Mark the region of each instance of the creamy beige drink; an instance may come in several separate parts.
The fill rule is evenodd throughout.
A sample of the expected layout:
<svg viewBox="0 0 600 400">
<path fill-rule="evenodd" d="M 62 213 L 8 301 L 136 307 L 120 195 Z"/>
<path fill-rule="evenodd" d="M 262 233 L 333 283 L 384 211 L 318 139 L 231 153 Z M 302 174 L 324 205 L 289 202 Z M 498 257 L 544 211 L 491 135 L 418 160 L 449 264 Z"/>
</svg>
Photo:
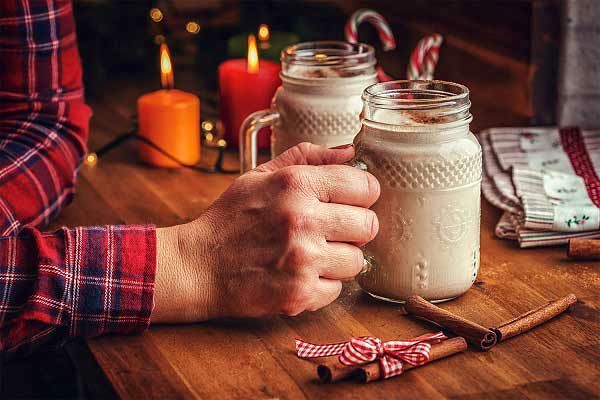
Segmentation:
<svg viewBox="0 0 600 400">
<path fill-rule="evenodd" d="M 360 128 L 360 112 L 362 108 L 361 96 L 364 89 L 377 80 L 374 74 L 360 76 L 340 77 L 327 68 L 320 68 L 312 72 L 321 77 L 306 77 L 302 75 L 289 76 L 282 74 L 283 87 L 276 92 L 273 102 L 277 107 L 279 118 L 272 126 L 271 145 L 271 153 L 273 157 L 280 154 L 289 148 L 301 142 L 309 142 L 329 147 L 351 143 L 356 133 Z"/>
<path fill-rule="evenodd" d="M 365 92 L 362 128 L 355 140 L 357 150 L 356 161 L 377 177 L 381 185 L 381 197 L 373 207 L 379 218 L 380 230 L 378 235 L 364 250 L 368 266 L 357 278 L 362 288 L 373 296 L 393 301 L 402 301 L 412 294 L 417 294 L 429 300 L 440 301 L 455 297 L 465 292 L 475 280 L 479 267 L 480 188 L 481 170 L 481 147 L 469 130 L 470 121 L 468 91 L 464 86 L 438 81 L 400 81 L 370 86 Z"/>
<path fill-rule="evenodd" d="M 329 41 L 302 43 L 286 48 L 282 53 L 282 70 L 281 75 L 282 85 L 275 94 L 271 109 L 257 112 L 248 117 L 242 125 L 240 135 L 240 145 L 241 167 L 243 171 L 256 167 L 255 136 L 259 129 L 265 126 L 272 126 L 271 145 L 271 153 L 273 157 L 301 142 L 309 142 L 329 147 L 350 143 L 360 128 L 361 94 L 366 87 L 376 82 L 374 49 L 368 45 Z"/>
</svg>

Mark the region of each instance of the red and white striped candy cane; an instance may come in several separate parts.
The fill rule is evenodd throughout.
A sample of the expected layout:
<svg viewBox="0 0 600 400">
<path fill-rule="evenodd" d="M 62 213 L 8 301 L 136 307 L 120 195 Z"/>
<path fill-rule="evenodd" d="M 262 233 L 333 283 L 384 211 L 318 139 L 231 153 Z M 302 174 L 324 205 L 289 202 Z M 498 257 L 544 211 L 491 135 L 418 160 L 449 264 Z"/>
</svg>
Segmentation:
<svg viewBox="0 0 600 400">
<path fill-rule="evenodd" d="M 376 29 L 383 46 L 384 51 L 388 51 L 396 48 L 396 42 L 392 32 L 387 22 L 381 14 L 369 9 L 359 9 L 351 15 L 346 24 L 344 29 L 347 42 L 356 43 L 358 42 L 358 35 L 357 28 L 363 21 L 367 21 L 373 25 Z"/>
<path fill-rule="evenodd" d="M 433 79 L 435 69 L 439 56 L 439 50 L 443 40 L 443 37 L 439 34 L 433 34 L 424 37 L 420 40 L 411 55 L 407 69 L 407 78 L 410 80 L 414 80 L 418 79 L 427 80 Z"/>
</svg>

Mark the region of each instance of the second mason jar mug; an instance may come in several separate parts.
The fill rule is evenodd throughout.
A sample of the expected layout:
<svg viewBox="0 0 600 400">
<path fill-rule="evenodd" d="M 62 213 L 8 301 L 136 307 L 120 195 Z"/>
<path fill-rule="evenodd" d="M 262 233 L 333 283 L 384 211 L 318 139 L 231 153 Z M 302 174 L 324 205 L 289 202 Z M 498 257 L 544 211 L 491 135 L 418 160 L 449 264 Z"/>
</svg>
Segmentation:
<svg viewBox="0 0 600 400">
<path fill-rule="evenodd" d="M 374 48 L 365 44 L 354 44 L 338 41 L 322 41 L 296 44 L 283 50 L 281 56 L 282 69 L 281 74 L 282 85 L 277 91 L 273 99 L 271 109 L 259 111 L 252 114 L 244 121 L 240 129 L 240 159 L 242 172 L 256 167 L 256 137 L 259 130 L 267 126 L 272 126 L 271 145 L 271 154 L 273 158 L 290 147 L 305 141 L 330 147 L 350 143 L 360 127 L 359 115 L 362 106 L 361 95 L 364 89 L 377 81 Z"/>
<path fill-rule="evenodd" d="M 380 227 L 377 237 L 364 248 L 366 268 L 357 278 L 361 288 L 373 296 L 385 300 L 403 302 L 413 293 L 432 301 L 441 301 L 451 299 L 467 291 L 475 280 L 479 269 L 480 223 L 480 186 L 482 170 L 481 146 L 468 128 L 471 121 L 469 91 L 465 86 L 444 81 L 396 81 L 372 85 L 365 90 L 363 96 L 362 127 L 354 141 L 356 149 L 355 164 L 373 174 L 381 183 L 381 196 L 372 208 L 378 215 Z"/>
</svg>

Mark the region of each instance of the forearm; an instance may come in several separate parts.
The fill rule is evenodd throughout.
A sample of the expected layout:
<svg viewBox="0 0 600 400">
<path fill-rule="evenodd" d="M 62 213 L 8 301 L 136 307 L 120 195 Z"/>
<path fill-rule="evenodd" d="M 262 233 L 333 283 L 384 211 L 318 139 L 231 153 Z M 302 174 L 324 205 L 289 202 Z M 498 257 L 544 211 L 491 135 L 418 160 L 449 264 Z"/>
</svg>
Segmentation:
<svg viewBox="0 0 600 400">
<path fill-rule="evenodd" d="M 153 323 L 162 323 L 175 322 L 181 320 L 193 320 L 194 314 L 191 307 L 186 302 L 186 297 L 190 297 L 195 289 L 191 277 L 187 279 L 179 279 L 184 273 L 186 268 L 183 264 L 178 248 L 178 236 L 179 226 L 165 228 L 158 228 L 156 231 L 156 252 L 157 256 L 155 292 L 154 301 L 154 307 L 151 318 Z"/>
</svg>

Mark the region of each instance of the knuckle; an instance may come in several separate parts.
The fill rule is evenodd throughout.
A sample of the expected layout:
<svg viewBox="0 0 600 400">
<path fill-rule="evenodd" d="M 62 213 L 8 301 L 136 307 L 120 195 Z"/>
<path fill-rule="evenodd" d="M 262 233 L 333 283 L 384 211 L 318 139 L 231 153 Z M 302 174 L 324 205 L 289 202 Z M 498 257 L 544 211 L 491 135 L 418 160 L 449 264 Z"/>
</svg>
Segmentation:
<svg viewBox="0 0 600 400">
<path fill-rule="evenodd" d="M 292 166 L 281 169 L 274 174 L 274 178 L 280 189 L 287 191 L 292 191 L 297 190 L 301 188 L 303 184 L 303 178 L 299 167 Z"/>
<path fill-rule="evenodd" d="M 291 207 L 281 211 L 280 221 L 281 219 L 281 225 L 285 234 L 290 235 L 294 235 L 302 231 L 306 228 L 308 221 L 307 217 L 299 208 Z"/>
<path fill-rule="evenodd" d="M 309 304 L 304 308 L 308 311 L 316 311 L 330 304 L 337 299 L 340 295 L 343 287 L 341 281 L 336 281 L 334 289 L 325 296 L 326 301 L 324 303 L 322 298 L 320 302 L 312 303 Z"/>
<path fill-rule="evenodd" d="M 306 164 L 308 156 L 311 151 L 312 144 L 307 142 L 302 142 L 286 150 L 280 157 L 283 156 L 288 159 L 293 160 L 297 164 Z"/>
<path fill-rule="evenodd" d="M 297 145 L 296 146 L 300 152 L 304 155 L 308 154 L 310 152 L 311 148 L 313 145 L 309 142 L 302 142 Z"/>
<path fill-rule="evenodd" d="M 318 227 L 317 219 L 315 218 L 314 211 L 311 207 L 303 206 L 299 204 L 294 205 L 290 204 L 288 206 L 283 208 L 280 212 L 280 221 L 283 233 L 289 237 L 301 233 L 307 233 L 315 231 Z"/>
<path fill-rule="evenodd" d="M 299 314 L 307 308 L 307 305 L 310 298 L 310 293 L 307 282 L 303 279 L 299 278 L 295 278 L 292 282 L 288 291 L 287 290 L 286 296 L 282 310 L 283 313 L 290 316 L 294 316 Z"/>
<path fill-rule="evenodd" d="M 308 258 L 308 255 L 306 251 L 302 246 L 298 245 L 292 245 L 290 249 L 288 250 L 286 258 L 286 264 L 290 269 L 295 270 L 302 270 L 305 265 Z"/>
</svg>

